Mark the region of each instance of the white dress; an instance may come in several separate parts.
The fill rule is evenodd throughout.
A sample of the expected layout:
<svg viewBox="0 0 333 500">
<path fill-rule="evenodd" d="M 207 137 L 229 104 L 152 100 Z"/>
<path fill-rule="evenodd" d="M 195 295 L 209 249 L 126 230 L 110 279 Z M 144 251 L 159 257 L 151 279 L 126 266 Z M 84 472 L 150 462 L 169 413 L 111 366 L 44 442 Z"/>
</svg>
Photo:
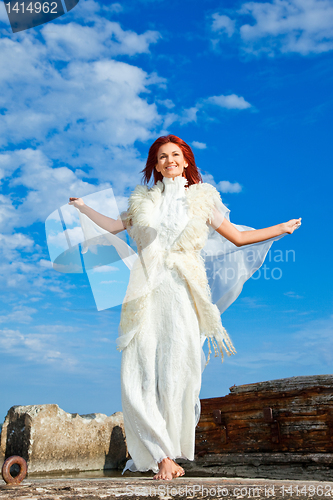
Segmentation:
<svg viewBox="0 0 333 500">
<path fill-rule="evenodd" d="M 166 272 L 158 286 L 152 291 L 147 305 L 149 309 L 149 323 L 146 330 L 135 336 L 122 352 L 121 379 L 122 403 L 127 444 L 132 460 L 127 462 L 125 469 L 158 472 L 158 462 L 167 457 L 174 459 L 181 457 L 193 460 L 196 417 L 195 406 L 198 401 L 201 383 L 201 343 L 199 326 L 194 304 L 187 283 L 176 273 Z M 156 229 L 160 247 L 168 249 L 187 224 L 188 218 L 185 204 L 184 185 L 179 179 L 163 178 L 164 187 L 159 208 L 154 214 L 152 226 Z"/>
<path fill-rule="evenodd" d="M 203 361 L 202 345 L 205 338 L 201 333 L 196 307 L 188 282 L 174 269 L 167 268 L 163 256 L 158 267 L 164 270 L 145 301 L 145 313 L 144 327 L 137 331 L 133 327 L 130 337 L 122 347 L 121 383 L 123 415 L 128 449 L 132 459 L 127 462 L 124 470 L 139 471 L 152 470 L 158 473 L 158 462 L 167 457 L 173 459 L 182 458 L 194 460 L 195 430 L 200 414 L 199 396 Z M 178 175 L 175 179 L 163 177 L 164 188 L 149 219 L 149 226 L 156 230 L 155 249 L 161 255 L 166 255 L 189 222 L 187 199 L 185 192 L 186 179 Z M 135 316 L 135 305 L 133 310 L 126 311 L 127 316 Z M 214 225 L 220 225 L 221 221 Z"/>
</svg>

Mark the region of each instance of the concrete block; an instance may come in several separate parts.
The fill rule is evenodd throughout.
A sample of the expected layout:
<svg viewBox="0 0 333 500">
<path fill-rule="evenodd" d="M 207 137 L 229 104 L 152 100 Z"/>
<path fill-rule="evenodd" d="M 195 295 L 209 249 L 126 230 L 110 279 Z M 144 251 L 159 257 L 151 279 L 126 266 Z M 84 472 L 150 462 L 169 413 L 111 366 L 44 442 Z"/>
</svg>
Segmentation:
<svg viewBox="0 0 333 500">
<path fill-rule="evenodd" d="M 98 413 L 85 415 L 67 413 L 54 404 L 47 404 L 43 405 L 14 406 L 9 410 L 2 428 L 0 452 L 7 457 L 14 455 L 22 456 L 28 463 L 28 472 L 39 472 L 54 471 L 115 469 L 122 465 L 128 457 L 122 413 L 118 412 L 110 416 Z"/>
</svg>

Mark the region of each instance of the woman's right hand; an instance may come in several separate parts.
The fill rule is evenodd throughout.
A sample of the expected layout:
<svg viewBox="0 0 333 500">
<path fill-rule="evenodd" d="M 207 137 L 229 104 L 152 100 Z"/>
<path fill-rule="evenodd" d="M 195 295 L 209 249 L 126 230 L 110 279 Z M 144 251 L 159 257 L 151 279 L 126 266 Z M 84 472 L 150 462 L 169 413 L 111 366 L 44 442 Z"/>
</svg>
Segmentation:
<svg viewBox="0 0 333 500">
<path fill-rule="evenodd" d="M 297 218 L 299 219 L 292 219 L 285 223 L 283 223 L 281 224 L 283 232 L 284 233 L 292 234 L 296 229 L 300 227 L 302 218 Z"/>
<path fill-rule="evenodd" d="M 81 198 L 71 197 L 69 198 L 70 202 L 67 204 L 72 205 L 80 210 L 85 205 L 82 199 Z"/>
</svg>

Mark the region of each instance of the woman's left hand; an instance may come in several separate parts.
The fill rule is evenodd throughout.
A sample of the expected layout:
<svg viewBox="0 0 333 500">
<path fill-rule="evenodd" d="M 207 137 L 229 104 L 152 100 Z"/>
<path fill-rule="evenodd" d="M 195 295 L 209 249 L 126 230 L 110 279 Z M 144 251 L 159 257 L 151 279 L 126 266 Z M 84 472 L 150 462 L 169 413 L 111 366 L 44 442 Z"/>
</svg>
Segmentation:
<svg viewBox="0 0 333 500">
<path fill-rule="evenodd" d="M 297 218 L 299 219 L 292 219 L 285 223 L 282 223 L 283 231 L 285 233 L 292 234 L 296 228 L 297 229 L 301 224 L 301 218 Z"/>
</svg>

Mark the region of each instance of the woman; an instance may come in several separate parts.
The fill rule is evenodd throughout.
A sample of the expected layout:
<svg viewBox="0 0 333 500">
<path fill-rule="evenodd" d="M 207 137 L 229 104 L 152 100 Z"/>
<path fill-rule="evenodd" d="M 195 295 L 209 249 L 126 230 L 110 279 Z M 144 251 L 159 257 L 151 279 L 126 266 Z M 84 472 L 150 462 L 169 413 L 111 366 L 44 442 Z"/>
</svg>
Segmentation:
<svg viewBox="0 0 333 500">
<path fill-rule="evenodd" d="M 240 230 L 225 217 L 229 210 L 223 204 L 217 190 L 209 184 L 203 183 L 190 147 L 176 136 L 170 135 L 158 138 L 150 148 L 143 179 L 147 184 L 153 174 L 155 184 L 150 190 L 147 185 L 137 185 L 130 198 L 128 210 L 117 220 L 103 216 L 84 204 L 80 198 L 70 198 L 70 202 L 97 225 L 115 234 L 125 228 L 137 244 L 139 256 L 132 270 L 126 296 L 122 308 L 117 349 L 122 350 L 121 379 L 122 402 L 127 445 L 131 457 L 124 470 L 156 472 L 154 479 L 170 479 L 183 475 L 185 471 L 174 461 L 178 458 L 194 460 L 195 427 L 199 419 L 200 409 L 199 395 L 202 370 L 202 346 L 205 339 L 213 344 L 215 355 L 224 351 L 229 355 L 236 352 L 221 322 L 220 312 L 212 300 L 201 252 L 206 242 L 210 226 L 235 246 L 239 247 L 281 237 L 285 233 L 291 234 L 301 223 L 301 219 L 293 219 L 285 223 L 258 230 Z"/>
</svg>

